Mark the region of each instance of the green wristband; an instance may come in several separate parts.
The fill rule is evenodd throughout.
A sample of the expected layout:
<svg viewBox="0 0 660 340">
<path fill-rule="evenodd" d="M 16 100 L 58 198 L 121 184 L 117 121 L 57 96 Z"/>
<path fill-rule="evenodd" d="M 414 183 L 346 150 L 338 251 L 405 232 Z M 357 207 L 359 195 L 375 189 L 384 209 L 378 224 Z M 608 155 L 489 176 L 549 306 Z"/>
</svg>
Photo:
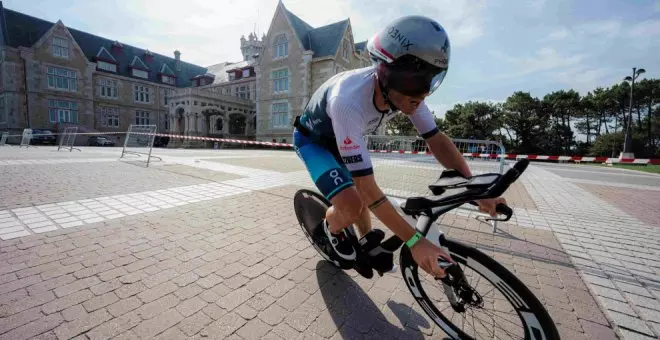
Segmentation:
<svg viewBox="0 0 660 340">
<path fill-rule="evenodd" d="M 423 237 L 423 236 L 418 230 L 409 240 L 404 243 L 409 247 L 407 248 L 412 248 L 418 241 L 419 239 Z"/>
</svg>

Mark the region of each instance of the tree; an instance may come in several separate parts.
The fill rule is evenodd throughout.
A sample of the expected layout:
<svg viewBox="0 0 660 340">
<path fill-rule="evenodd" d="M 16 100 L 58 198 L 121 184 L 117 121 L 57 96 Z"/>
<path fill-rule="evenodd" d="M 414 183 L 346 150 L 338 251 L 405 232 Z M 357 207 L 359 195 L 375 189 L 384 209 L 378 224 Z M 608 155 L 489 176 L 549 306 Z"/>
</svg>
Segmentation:
<svg viewBox="0 0 660 340">
<path fill-rule="evenodd" d="M 395 117 L 389 120 L 386 125 L 386 130 L 388 135 L 403 136 L 413 136 L 417 135 L 417 131 L 412 123 L 408 117 L 404 113 L 400 113 L 395 115 Z"/>
<path fill-rule="evenodd" d="M 556 152 L 566 154 L 570 152 L 570 149 L 573 144 L 573 133 L 571 127 L 571 117 L 577 118 L 581 116 L 582 110 L 580 95 L 575 91 L 571 89 L 567 91 L 562 90 L 547 94 L 543 99 L 544 104 L 550 109 L 551 115 L 554 119 L 554 127 L 556 146 Z"/>
<path fill-rule="evenodd" d="M 445 116 L 446 126 L 446 133 L 453 138 L 473 138 L 479 140 L 488 140 L 493 139 L 493 132 L 500 129 L 501 112 L 498 106 L 492 103 L 478 102 L 471 101 L 465 104 L 457 104 L 451 109 L 447 111 Z"/>
<path fill-rule="evenodd" d="M 536 98 L 532 98 L 528 92 L 517 91 L 512 96 L 508 97 L 502 108 L 503 110 L 503 126 L 507 133 L 512 146 L 513 152 L 524 153 L 529 153 L 542 151 L 541 145 L 547 144 L 544 140 L 546 127 L 549 121 L 548 116 L 542 109 L 541 102 Z"/>
</svg>

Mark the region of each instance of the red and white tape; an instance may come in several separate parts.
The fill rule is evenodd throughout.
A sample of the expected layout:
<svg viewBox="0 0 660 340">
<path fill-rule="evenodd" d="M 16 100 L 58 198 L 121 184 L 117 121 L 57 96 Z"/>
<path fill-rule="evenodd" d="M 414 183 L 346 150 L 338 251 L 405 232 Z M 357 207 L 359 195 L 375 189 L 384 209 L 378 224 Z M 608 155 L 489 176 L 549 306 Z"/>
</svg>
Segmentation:
<svg viewBox="0 0 660 340">
<path fill-rule="evenodd" d="M 488 153 L 463 153 L 463 157 L 469 157 L 493 159 L 503 158 L 512 160 L 526 158 L 532 160 L 563 161 L 582 162 L 614 163 L 637 164 L 647 164 L 660 165 L 660 159 L 641 159 L 635 158 L 623 159 L 608 157 L 567 156 L 547 155 L 500 154 Z M 131 132 L 131 134 L 152 135 L 163 137 L 218 142 L 235 143 L 240 144 L 285 147 L 293 148 L 293 144 L 287 143 L 270 142 L 223 138 L 207 137 L 161 133 Z M 386 150 L 371 149 L 370 153 L 386 153 L 409 154 L 422 154 L 431 155 L 429 151 Z M 74 133 L 77 135 L 92 135 L 115 134 L 125 134 L 128 132 L 87 132 L 85 133 Z M 52 133 L 55 135 L 64 133 Z M 12 136 L 22 136 L 20 135 L 9 135 Z"/>
</svg>

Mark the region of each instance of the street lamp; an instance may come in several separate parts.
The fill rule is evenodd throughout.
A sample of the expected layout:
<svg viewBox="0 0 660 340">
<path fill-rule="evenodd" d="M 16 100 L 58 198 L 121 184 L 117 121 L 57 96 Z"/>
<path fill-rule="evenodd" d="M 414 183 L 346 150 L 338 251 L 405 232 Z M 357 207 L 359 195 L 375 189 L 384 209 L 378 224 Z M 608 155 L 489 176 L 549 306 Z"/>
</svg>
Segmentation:
<svg viewBox="0 0 660 340">
<path fill-rule="evenodd" d="M 629 110 L 628 121 L 626 125 L 626 129 L 624 141 L 623 151 L 620 155 L 619 159 L 628 158 L 634 158 L 634 154 L 632 150 L 632 115 L 633 97 L 633 93 L 635 81 L 641 74 L 645 73 L 645 70 L 641 68 L 637 70 L 634 66 L 632 76 L 628 76 L 624 78 L 624 81 L 631 81 L 630 96 L 630 101 Z"/>
</svg>

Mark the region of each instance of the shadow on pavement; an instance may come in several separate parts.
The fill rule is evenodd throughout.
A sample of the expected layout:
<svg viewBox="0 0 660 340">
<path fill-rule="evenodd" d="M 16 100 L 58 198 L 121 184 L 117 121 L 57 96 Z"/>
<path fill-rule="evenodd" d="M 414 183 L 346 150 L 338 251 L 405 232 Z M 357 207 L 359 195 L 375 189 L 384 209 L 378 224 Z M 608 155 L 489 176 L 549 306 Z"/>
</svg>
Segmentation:
<svg viewBox="0 0 660 340">
<path fill-rule="evenodd" d="M 422 315 L 413 309 L 411 305 L 388 300 L 382 312 L 374 302 L 353 279 L 342 270 L 327 264 L 322 260 L 317 265 L 316 273 L 322 296 L 333 321 L 342 339 L 424 339 L 423 330 L 429 338 L 430 330 L 434 327 L 429 322 L 426 315 Z M 383 313 L 383 311 L 396 317 L 403 328 L 391 323 Z M 443 332 L 435 327 L 436 334 Z M 373 280 L 379 279 L 376 275 Z M 331 277 L 328 281 L 327 276 Z"/>
</svg>

